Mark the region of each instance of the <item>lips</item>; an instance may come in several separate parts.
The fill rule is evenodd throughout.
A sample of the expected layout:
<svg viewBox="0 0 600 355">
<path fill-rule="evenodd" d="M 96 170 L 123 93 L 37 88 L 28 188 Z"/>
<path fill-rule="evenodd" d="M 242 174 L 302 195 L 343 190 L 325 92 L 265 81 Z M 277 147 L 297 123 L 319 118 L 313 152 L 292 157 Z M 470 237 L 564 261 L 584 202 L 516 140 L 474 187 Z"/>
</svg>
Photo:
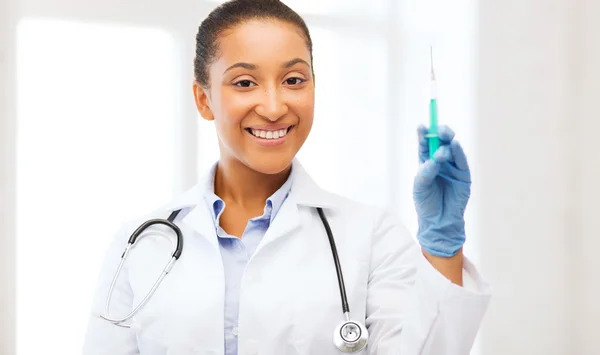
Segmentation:
<svg viewBox="0 0 600 355">
<path fill-rule="evenodd" d="M 254 135 L 255 137 L 265 139 L 277 139 L 286 135 L 289 129 L 290 128 L 286 128 L 282 129 L 274 130 L 252 129 L 249 129 L 250 133 Z"/>
<path fill-rule="evenodd" d="M 289 134 L 295 126 L 291 125 L 284 126 L 280 125 L 278 126 L 274 126 L 250 127 L 245 129 L 253 139 L 254 141 L 263 146 L 276 146 L 284 143 L 287 138 L 288 138 Z"/>
</svg>

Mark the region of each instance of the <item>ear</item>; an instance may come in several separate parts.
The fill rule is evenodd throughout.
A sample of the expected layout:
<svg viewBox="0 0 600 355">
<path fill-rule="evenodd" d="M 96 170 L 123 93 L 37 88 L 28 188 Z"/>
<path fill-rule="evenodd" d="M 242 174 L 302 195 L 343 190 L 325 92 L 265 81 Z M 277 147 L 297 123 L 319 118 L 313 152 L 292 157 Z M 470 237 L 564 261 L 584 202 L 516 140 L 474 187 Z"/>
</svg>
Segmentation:
<svg viewBox="0 0 600 355">
<path fill-rule="evenodd" d="M 210 101 L 208 95 L 208 90 L 203 87 L 198 81 L 194 81 L 193 87 L 193 91 L 196 105 L 197 109 L 200 114 L 205 120 L 212 121 L 214 120 L 214 116 L 212 111 L 210 107 Z"/>
</svg>

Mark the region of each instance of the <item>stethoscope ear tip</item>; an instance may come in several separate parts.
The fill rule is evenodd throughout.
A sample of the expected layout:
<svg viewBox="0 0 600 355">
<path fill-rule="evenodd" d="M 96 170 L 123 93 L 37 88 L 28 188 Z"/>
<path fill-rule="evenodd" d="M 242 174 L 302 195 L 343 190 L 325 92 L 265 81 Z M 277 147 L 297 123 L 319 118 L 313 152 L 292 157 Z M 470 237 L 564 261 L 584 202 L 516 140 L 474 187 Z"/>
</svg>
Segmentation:
<svg viewBox="0 0 600 355">
<path fill-rule="evenodd" d="M 355 353 L 364 349 L 368 342 L 368 330 L 363 324 L 352 320 L 341 322 L 335 329 L 333 338 L 335 346 L 342 352 L 347 353 Z"/>
</svg>

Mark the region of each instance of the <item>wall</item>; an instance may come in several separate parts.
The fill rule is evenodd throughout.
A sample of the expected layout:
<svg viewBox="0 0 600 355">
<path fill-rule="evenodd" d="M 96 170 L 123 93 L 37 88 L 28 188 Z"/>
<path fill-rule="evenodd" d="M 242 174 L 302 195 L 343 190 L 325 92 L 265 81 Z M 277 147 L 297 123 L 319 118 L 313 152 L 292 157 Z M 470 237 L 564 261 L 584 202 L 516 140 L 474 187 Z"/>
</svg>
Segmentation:
<svg viewBox="0 0 600 355">
<path fill-rule="evenodd" d="M 570 354 L 565 333 L 568 329 L 566 275 L 568 268 L 565 234 L 567 227 L 565 219 L 569 195 L 566 187 L 571 166 L 568 154 L 570 141 L 567 123 L 569 74 L 568 58 L 570 22 L 568 0 L 480 1 L 479 22 L 479 105 L 478 126 L 480 177 L 480 248 L 482 268 L 492 282 L 495 292 L 482 333 L 482 354 L 538 354 L 555 355 Z"/>
<path fill-rule="evenodd" d="M 14 61 L 15 45 L 13 36 L 14 32 L 15 9 L 12 0 L 0 0 L 0 286 L 0 342 L 0 354 L 14 354 L 14 315 L 14 309 L 15 261 L 14 256 L 15 214 L 14 176 L 15 170 L 15 128 Z"/>
<path fill-rule="evenodd" d="M 600 342 L 598 342 L 598 332 L 600 328 L 600 258 L 598 254 L 600 247 L 600 175 L 600 156 L 599 152 L 600 118 L 598 111 L 598 102 L 600 95 L 600 2 L 596 0 L 578 0 L 573 39 L 573 114 L 567 118 L 574 127 L 572 141 L 572 161 L 571 172 L 567 183 L 573 199 L 572 203 L 573 213 L 569 216 L 574 222 L 566 237 L 573 262 L 573 278 L 570 282 L 574 322 L 571 333 L 573 342 L 572 354 L 587 355 L 600 354 Z"/>
<path fill-rule="evenodd" d="M 517 0 L 511 1 L 480 1 L 479 18 L 478 132 L 481 179 L 478 183 L 482 268 L 493 284 L 495 294 L 481 334 L 482 354 L 599 354 L 600 346 L 596 340 L 599 316 L 600 283 L 597 274 L 600 264 L 596 254 L 600 247 L 599 219 L 595 216 L 600 195 L 600 160 L 595 150 L 600 124 L 594 111 L 595 102 L 599 96 L 600 28 L 600 2 L 593 0 Z"/>
</svg>

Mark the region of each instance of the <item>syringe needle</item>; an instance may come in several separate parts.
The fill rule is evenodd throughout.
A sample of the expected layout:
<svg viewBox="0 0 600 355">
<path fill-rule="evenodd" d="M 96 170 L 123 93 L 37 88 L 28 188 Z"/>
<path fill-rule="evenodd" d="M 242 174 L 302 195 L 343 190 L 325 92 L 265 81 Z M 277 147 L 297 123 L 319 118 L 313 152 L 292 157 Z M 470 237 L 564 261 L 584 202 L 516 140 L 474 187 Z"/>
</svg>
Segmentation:
<svg viewBox="0 0 600 355">
<path fill-rule="evenodd" d="M 430 56 L 431 74 L 431 80 L 434 81 L 435 81 L 434 63 L 433 62 L 433 52 L 432 45 L 430 45 Z"/>
</svg>

